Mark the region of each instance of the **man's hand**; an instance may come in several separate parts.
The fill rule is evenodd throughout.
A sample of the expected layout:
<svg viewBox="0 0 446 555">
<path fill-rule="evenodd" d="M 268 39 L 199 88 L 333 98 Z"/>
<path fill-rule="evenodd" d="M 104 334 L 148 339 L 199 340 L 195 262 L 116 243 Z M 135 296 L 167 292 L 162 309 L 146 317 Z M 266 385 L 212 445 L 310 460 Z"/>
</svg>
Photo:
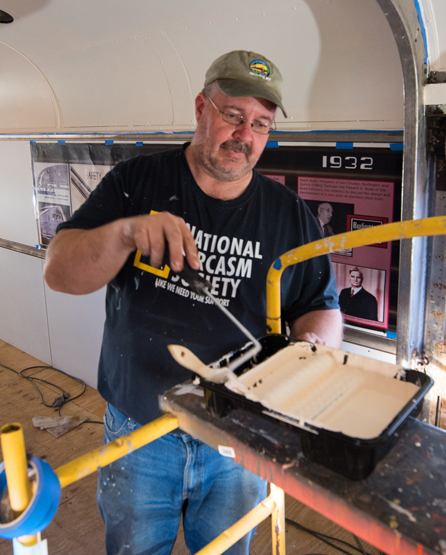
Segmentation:
<svg viewBox="0 0 446 555">
<path fill-rule="evenodd" d="M 184 254 L 191 268 L 199 269 L 198 253 L 193 237 L 184 220 L 164 211 L 163 213 L 139 216 L 121 219 L 91 230 L 73 229 L 61 230 L 51 242 L 47 251 L 44 272 L 47 283 L 54 290 L 72 294 L 87 294 L 99 289 L 111 281 L 118 273 L 131 253 L 137 249 L 150 258 L 151 265 L 158 267 L 162 264 L 167 243 L 170 256 L 170 265 L 175 272 L 181 271 L 184 265 Z"/>
<path fill-rule="evenodd" d="M 295 338 L 299 339 L 312 343 L 325 345 L 326 344 L 324 340 L 314 333 L 303 333 L 298 335 L 300 336 Z"/>
<path fill-rule="evenodd" d="M 184 254 L 190 266 L 194 269 L 199 270 L 199 259 L 194 239 L 183 219 L 166 212 L 156 214 L 139 216 L 124 220 L 123 242 L 130 247 L 130 252 L 139 249 L 143 255 L 149 256 L 151 265 L 157 267 L 162 265 L 164 258 L 167 244 L 169 251 L 169 262 L 173 271 L 178 272 L 184 268 Z"/>
<path fill-rule="evenodd" d="M 309 312 L 290 324 L 291 337 L 336 348 L 340 347 L 342 340 L 342 316 L 340 310 L 321 310 Z"/>
</svg>

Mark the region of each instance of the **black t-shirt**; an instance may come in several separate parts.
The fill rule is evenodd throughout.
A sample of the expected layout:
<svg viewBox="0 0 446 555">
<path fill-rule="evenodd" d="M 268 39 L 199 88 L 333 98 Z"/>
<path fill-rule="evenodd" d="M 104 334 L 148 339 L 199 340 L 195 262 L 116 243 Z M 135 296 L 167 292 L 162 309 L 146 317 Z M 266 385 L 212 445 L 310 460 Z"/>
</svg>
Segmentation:
<svg viewBox="0 0 446 555">
<path fill-rule="evenodd" d="M 73 228 L 92 229 L 119 218 L 164 211 L 168 211 L 184 218 L 194 237 L 200 254 L 202 270 L 213 286 L 212 293 L 258 338 L 266 333 L 266 277 L 273 260 L 297 246 L 322 238 L 314 218 L 304 202 L 292 191 L 255 171 L 248 188 L 236 199 L 225 201 L 209 197 L 197 185 L 188 166 L 183 148 L 146 156 L 139 156 L 120 163 L 107 174 L 85 203 L 58 229 Z M 128 416 L 143 424 L 159 416 L 158 396 L 173 386 L 190 378 L 191 374 L 173 360 L 167 349 L 168 344 L 183 344 L 207 364 L 244 345 L 248 340 L 238 329 L 209 299 L 193 294 L 187 285 L 167 267 L 162 271 L 151 267 L 147 259 L 134 252 L 106 289 L 106 317 L 98 378 L 98 389 L 104 398 Z M 338 308 L 337 292 L 329 258 L 322 256 L 285 269 L 281 281 L 282 318 L 289 322 L 310 311 Z"/>
</svg>

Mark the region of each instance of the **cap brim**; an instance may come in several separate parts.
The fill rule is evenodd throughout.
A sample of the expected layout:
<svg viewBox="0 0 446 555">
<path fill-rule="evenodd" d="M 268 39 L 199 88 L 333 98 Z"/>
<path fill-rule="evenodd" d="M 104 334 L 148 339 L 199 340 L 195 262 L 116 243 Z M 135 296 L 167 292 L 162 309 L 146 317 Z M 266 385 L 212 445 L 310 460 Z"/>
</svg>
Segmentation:
<svg viewBox="0 0 446 555">
<path fill-rule="evenodd" d="M 280 108 L 285 118 L 287 118 L 287 115 L 281 100 L 277 94 L 266 86 L 262 86 L 262 82 L 256 83 L 233 79 L 217 79 L 217 82 L 222 92 L 227 95 L 233 97 L 253 97 L 262 98 L 270 101 Z"/>
</svg>

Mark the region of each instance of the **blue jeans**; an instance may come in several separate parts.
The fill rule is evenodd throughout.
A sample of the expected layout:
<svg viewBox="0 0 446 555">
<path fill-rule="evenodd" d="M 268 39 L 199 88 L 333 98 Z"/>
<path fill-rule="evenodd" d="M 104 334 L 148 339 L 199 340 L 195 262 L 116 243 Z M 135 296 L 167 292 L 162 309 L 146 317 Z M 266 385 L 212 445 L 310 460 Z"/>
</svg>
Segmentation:
<svg viewBox="0 0 446 555">
<path fill-rule="evenodd" d="M 99 508 L 106 527 L 106 547 L 108 555 L 166 555 L 171 553 L 182 516 L 186 544 L 191 554 L 197 552 L 247 513 L 266 497 L 267 485 L 265 481 L 186 433 L 175 434 L 169 433 L 100 470 L 98 481 L 97 499 Z M 128 418 L 112 406 L 108 404 L 104 421 L 104 443 L 108 443 L 140 427 L 136 422 Z M 230 555 L 247 555 L 254 529 L 225 552 Z"/>
</svg>

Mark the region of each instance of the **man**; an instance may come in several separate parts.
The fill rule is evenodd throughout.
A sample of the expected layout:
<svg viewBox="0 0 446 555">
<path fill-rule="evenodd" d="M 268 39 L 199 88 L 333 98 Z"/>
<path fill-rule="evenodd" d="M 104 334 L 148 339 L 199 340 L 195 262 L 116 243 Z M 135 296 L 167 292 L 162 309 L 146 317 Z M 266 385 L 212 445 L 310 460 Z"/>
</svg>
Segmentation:
<svg viewBox="0 0 446 555">
<path fill-rule="evenodd" d="M 233 51 L 218 58 L 206 72 L 205 87 L 195 100 L 197 128 L 191 143 L 165 153 L 136 157 L 115 167 L 53 240 L 47 254 L 45 277 L 51 288 L 74 294 L 86 294 L 107 284 L 107 311 L 97 388 L 108 402 L 105 425 L 104 442 L 116 438 L 159 416 L 157 396 L 191 376 L 189 372 L 173 361 L 166 348 L 171 343 L 185 345 L 207 364 L 246 343 L 245 337 L 207 299 L 191 293 L 187 284 L 175 274 L 183 268 L 184 259 L 210 279 L 212 291 L 256 337 L 265 334 L 266 312 L 266 274 L 272 262 L 283 252 L 321 237 L 305 203 L 287 189 L 252 170 L 267 143 L 277 106 L 282 108 L 280 71 L 267 58 L 253 52 Z M 186 544 L 193 554 L 256 506 L 266 495 L 266 483 L 202 443 L 181 432 L 173 432 L 102 469 L 98 482 L 98 503 L 105 522 L 107 554 L 169 554 L 172 548 L 182 514 Z M 338 347 L 341 335 L 341 317 L 337 302 L 336 290 L 328 257 L 319 257 L 288 270 L 282 281 L 282 313 L 295 337 Z M 252 532 L 227 551 L 232 555 L 247 554 Z M 160 269 L 168 245 L 170 266 Z"/>
<path fill-rule="evenodd" d="M 357 266 L 349 271 L 351 287 L 343 289 L 340 294 L 339 299 L 341 310 L 344 314 L 348 315 L 376 321 L 378 320 L 377 311 L 377 299 L 362 287 L 363 279 L 364 279 L 362 271 Z"/>
<path fill-rule="evenodd" d="M 324 237 L 333 236 L 334 234 L 332 227 L 329 224 L 332 218 L 333 214 L 333 210 L 332 206 L 328 203 L 320 203 L 318 207 L 317 215 L 319 224 L 323 233 Z"/>
</svg>

